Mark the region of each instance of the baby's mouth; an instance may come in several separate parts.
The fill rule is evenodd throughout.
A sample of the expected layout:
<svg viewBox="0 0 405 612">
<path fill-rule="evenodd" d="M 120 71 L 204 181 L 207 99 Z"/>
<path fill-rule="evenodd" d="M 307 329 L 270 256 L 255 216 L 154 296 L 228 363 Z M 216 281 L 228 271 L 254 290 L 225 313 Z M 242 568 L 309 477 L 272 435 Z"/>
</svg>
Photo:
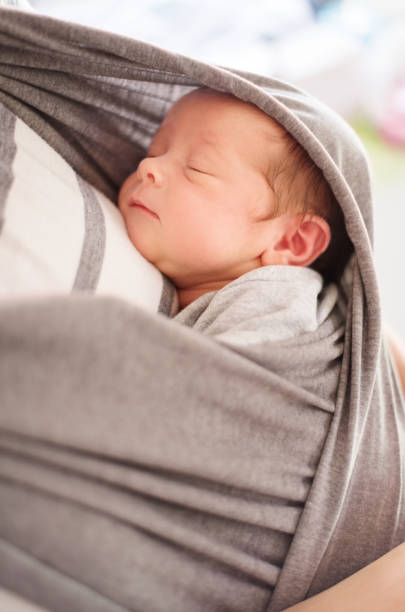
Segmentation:
<svg viewBox="0 0 405 612">
<path fill-rule="evenodd" d="M 146 206 L 139 200 L 132 200 L 129 202 L 129 206 L 133 208 L 136 208 L 143 211 L 148 214 L 155 218 L 159 219 L 159 216 L 153 211 Z"/>
</svg>

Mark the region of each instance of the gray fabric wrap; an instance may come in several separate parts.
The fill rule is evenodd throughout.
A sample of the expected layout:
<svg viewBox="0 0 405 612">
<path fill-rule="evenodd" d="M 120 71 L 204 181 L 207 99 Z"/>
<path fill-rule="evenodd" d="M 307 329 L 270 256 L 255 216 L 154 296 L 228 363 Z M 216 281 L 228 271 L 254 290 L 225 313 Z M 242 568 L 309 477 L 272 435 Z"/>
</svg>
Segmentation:
<svg viewBox="0 0 405 612">
<path fill-rule="evenodd" d="M 85 233 L 81 256 L 75 279 L 73 285 L 73 290 L 93 290 L 97 287 L 97 283 L 100 275 L 105 247 L 106 233 L 104 216 L 100 205 L 92 189 L 78 175 L 78 183 L 83 199 L 84 205 L 85 227 Z"/>
<path fill-rule="evenodd" d="M 305 356 L 318 355 L 319 345 L 309 343 L 292 353 L 290 376 L 284 376 L 162 315 L 152 315 L 118 300 L 87 296 L 6 302 L 0 305 L 0 583 L 51 610 L 233 611 L 280 610 L 325 588 L 368 563 L 405 539 L 404 407 L 395 372 L 381 332 L 380 303 L 372 252 L 372 204 L 368 166 L 361 143 L 341 119 L 307 94 L 279 81 L 207 65 L 124 37 L 9 9 L 0 9 L 0 102 L 24 121 L 62 155 L 83 178 L 113 198 L 121 181 L 137 164 L 162 117 L 174 100 L 199 84 L 226 91 L 251 102 L 279 121 L 305 148 L 326 176 L 344 212 L 347 230 L 355 248 L 352 269 L 347 271 L 347 317 L 344 352 L 338 391 L 334 401 L 325 401 L 321 385 L 318 394 L 301 385 Z M 298 483 L 310 480 L 309 495 L 303 500 L 300 489 L 285 491 L 286 474 Z M 305 504 L 298 523 L 287 533 L 289 505 Z M 0 193 L 8 191 L 2 178 Z"/>
<path fill-rule="evenodd" d="M 1 129 L 0 152 L 0 233 L 4 223 L 4 210 L 10 187 L 13 181 L 13 176 L 12 165 L 16 151 L 16 147 L 14 139 L 15 121 L 15 115 L 3 106 L 0 106 L 0 123 Z"/>
</svg>

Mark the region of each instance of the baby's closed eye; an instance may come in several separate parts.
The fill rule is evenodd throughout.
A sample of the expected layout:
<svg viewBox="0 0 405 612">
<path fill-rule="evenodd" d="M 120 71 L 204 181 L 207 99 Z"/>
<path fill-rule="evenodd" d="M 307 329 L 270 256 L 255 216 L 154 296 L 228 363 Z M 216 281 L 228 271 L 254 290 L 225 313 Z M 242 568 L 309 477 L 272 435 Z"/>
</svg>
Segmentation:
<svg viewBox="0 0 405 612">
<path fill-rule="evenodd" d="M 205 164 L 202 164 L 198 162 L 192 162 L 187 164 L 187 169 L 193 172 L 204 175 L 210 176 L 214 176 L 214 172 L 212 172 L 210 167 L 209 169 Z"/>
<path fill-rule="evenodd" d="M 190 164 L 188 167 L 188 169 L 198 173 L 205 174 L 207 174 L 208 173 L 199 168 L 191 166 Z"/>
</svg>

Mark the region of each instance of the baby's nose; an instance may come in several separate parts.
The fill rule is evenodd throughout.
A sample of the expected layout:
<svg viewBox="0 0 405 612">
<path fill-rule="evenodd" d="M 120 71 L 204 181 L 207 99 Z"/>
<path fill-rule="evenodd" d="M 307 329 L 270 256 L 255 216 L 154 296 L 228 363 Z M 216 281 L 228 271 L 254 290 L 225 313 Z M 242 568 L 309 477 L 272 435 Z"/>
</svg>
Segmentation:
<svg viewBox="0 0 405 612">
<path fill-rule="evenodd" d="M 146 157 L 142 160 L 138 166 L 138 174 L 142 180 L 147 180 L 151 182 L 156 184 L 160 184 L 162 180 L 162 172 L 158 162 L 157 158 Z"/>
</svg>

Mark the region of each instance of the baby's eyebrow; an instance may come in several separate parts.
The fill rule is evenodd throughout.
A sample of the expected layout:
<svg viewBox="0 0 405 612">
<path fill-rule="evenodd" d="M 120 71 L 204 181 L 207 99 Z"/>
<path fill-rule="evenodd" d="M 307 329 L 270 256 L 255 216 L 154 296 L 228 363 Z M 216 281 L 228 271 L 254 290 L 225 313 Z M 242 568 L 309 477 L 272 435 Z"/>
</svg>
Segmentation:
<svg viewBox="0 0 405 612">
<path fill-rule="evenodd" d="M 211 135 L 206 135 L 202 134 L 201 137 L 201 145 L 200 145 L 202 149 L 207 148 L 210 155 L 213 153 L 216 157 L 221 158 L 225 157 L 225 152 L 223 144 L 221 142 L 215 134 Z"/>
<path fill-rule="evenodd" d="M 207 133 L 203 134 L 201 134 L 201 140 L 202 140 L 204 144 L 209 145 L 207 146 L 218 148 L 218 139 L 216 135 L 215 134 Z"/>
</svg>

